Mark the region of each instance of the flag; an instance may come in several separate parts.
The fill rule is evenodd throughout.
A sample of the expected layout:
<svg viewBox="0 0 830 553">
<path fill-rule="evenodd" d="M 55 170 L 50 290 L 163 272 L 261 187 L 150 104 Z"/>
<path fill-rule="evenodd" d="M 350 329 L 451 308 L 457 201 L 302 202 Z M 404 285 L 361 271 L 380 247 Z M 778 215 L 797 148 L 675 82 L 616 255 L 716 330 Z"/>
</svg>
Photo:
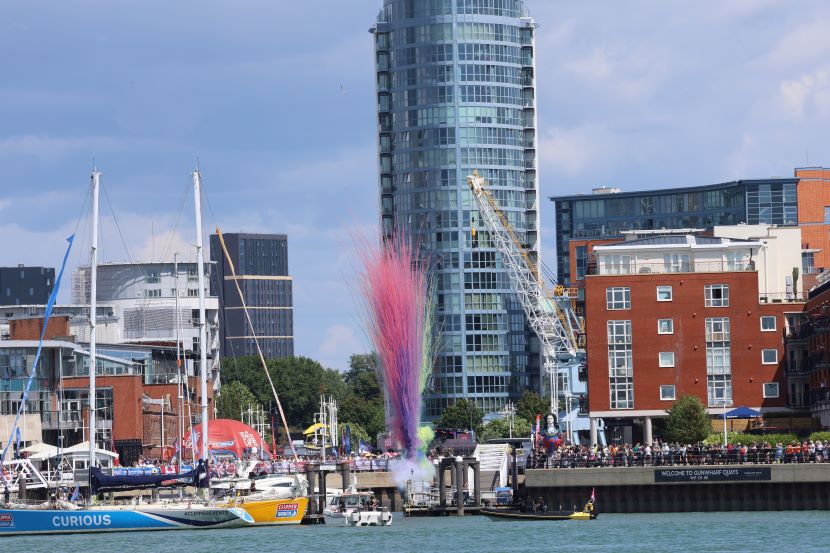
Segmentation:
<svg viewBox="0 0 830 553">
<path fill-rule="evenodd" d="M 591 498 L 590 496 L 591 503 L 595 501 L 595 488 L 592 488 Z"/>
<path fill-rule="evenodd" d="M 48 300 L 44 313 L 43 325 L 40 336 L 31 371 L 22 394 L 19 406 L 14 420 L 13 427 L 17 428 L 21 416 L 25 411 L 26 404 L 34 379 L 38 372 L 38 367 L 45 335 L 54 305 L 56 301 L 60 285 L 74 239 L 74 234 L 67 238 L 68 245 L 63 259 L 61 267 Z M 10 444 L 10 439 L 4 447 L 0 456 L 0 464 L 4 463 Z M 0 473 L 0 477 L 6 483 L 6 478 L 4 474 Z"/>
<path fill-rule="evenodd" d="M 77 500 L 80 495 L 80 489 L 79 484 L 76 484 L 76 487 L 73 493 L 70 498 L 70 502 L 71 500 L 73 502 Z"/>
<path fill-rule="evenodd" d="M 362 440 L 359 440 L 359 453 L 371 453 L 373 449 L 370 443 L 367 442 Z"/>
<path fill-rule="evenodd" d="M 350 427 L 351 426 L 347 425 L 344 435 L 344 454 L 349 455 L 351 452 L 351 436 Z"/>
</svg>

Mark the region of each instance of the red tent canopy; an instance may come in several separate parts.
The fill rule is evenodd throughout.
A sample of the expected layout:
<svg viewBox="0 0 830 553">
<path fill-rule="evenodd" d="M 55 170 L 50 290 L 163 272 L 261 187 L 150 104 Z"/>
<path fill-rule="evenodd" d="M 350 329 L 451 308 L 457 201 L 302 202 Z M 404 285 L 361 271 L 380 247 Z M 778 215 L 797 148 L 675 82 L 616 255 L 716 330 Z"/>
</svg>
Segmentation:
<svg viewBox="0 0 830 553">
<path fill-rule="evenodd" d="M 214 453 L 230 453 L 241 459 L 245 449 L 257 448 L 270 456 L 270 450 L 268 445 L 258 432 L 248 425 L 236 420 L 228 419 L 209 420 L 208 449 Z M 201 424 L 197 424 L 192 428 L 196 438 L 195 443 L 196 455 L 200 458 L 201 436 Z M 191 436 L 189 432 L 184 439 L 184 443 L 186 451 L 191 449 Z"/>
</svg>

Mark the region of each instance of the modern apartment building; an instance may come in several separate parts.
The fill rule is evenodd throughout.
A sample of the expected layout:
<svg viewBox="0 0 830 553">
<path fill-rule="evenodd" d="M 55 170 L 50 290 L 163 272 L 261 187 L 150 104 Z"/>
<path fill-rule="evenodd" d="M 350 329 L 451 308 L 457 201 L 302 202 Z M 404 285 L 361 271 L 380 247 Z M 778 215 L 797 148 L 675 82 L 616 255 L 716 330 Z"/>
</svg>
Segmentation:
<svg viewBox="0 0 830 553">
<path fill-rule="evenodd" d="M 697 395 L 713 415 L 735 406 L 747 406 L 763 412 L 785 410 L 788 404 L 783 335 L 795 312 L 800 312 L 804 304 L 789 293 L 787 277 L 800 260 L 799 255 L 788 255 L 794 248 L 797 253 L 800 236 L 792 233 L 769 239 L 712 237 L 698 234 L 655 236 L 594 247 L 598 271 L 585 277 L 589 402 L 593 441 L 598 419 L 603 419 L 610 440 L 640 441 L 640 436 L 632 436 L 633 419 L 642 421 L 644 443 L 652 440 L 652 419 L 666 417 L 666 411 L 681 395 Z"/>
<path fill-rule="evenodd" d="M 425 415 L 432 419 L 457 398 L 468 398 L 489 413 L 500 411 L 508 399 L 517 397 L 525 388 L 542 389 L 539 349 L 534 335 L 528 330 L 523 310 L 516 300 L 500 258 L 481 221 L 466 178 L 477 169 L 533 258 L 539 256 L 535 44 L 536 25 L 520 0 L 385 0 L 375 25 L 370 30 L 374 37 L 377 86 L 380 224 L 384 238 L 400 230 L 417 237 L 435 270 L 436 329 L 440 334 L 440 347 L 425 400 Z"/>
<path fill-rule="evenodd" d="M 621 193 L 618 189 L 596 188 L 592 194 L 551 197 L 556 209 L 557 271 L 559 283 L 571 287 L 582 274 L 572 272 L 569 244 L 571 240 L 597 240 L 622 237 L 625 231 L 658 231 L 662 229 L 710 229 L 716 225 L 756 224 L 763 223 L 784 226 L 797 225 L 799 221 L 797 190 L 798 178 L 772 178 L 766 179 L 741 180 L 712 185 Z M 587 257 L 584 245 L 577 245 L 575 262 L 579 263 Z"/>
<path fill-rule="evenodd" d="M 211 291 L 219 300 L 219 323 L 221 356 L 238 356 L 257 355 L 256 345 L 244 312 L 236 285 L 240 285 L 263 355 L 267 358 L 288 357 L 294 355 L 292 279 L 288 271 L 288 237 L 283 234 L 255 234 L 234 233 L 222 235 L 233 264 L 236 276 L 233 275 L 223 252 L 217 235 L 210 235 L 211 258 L 215 265 L 215 278 L 211 279 Z"/>
<path fill-rule="evenodd" d="M 177 266 L 169 262 L 115 262 L 98 265 L 97 299 L 117 322 L 105 329 L 106 334 L 98 337 L 102 342 L 143 344 L 173 344 L 180 341 L 186 358 L 199 351 L 199 316 L 197 263 L 181 262 Z M 215 381 L 220 367 L 218 324 L 218 298 L 206 292 L 207 351 L 211 379 Z M 89 305 L 89 266 L 77 268 L 72 277 L 72 302 L 76 305 Z M 72 319 L 70 326 L 78 341 L 88 341 L 88 312 L 82 312 Z M 164 372 L 156 374 L 148 371 L 144 373 L 145 382 L 149 384 L 168 381 L 172 376 Z M 205 263 L 206 282 L 210 279 L 211 264 Z M 199 373 L 197 364 L 189 370 Z"/>
<path fill-rule="evenodd" d="M 43 267 L 26 267 L 21 264 L 16 267 L 0 267 L 0 305 L 14 305 L 46 303 L 54 285 L 55 275 L 55 269 Z"/>
</svg>

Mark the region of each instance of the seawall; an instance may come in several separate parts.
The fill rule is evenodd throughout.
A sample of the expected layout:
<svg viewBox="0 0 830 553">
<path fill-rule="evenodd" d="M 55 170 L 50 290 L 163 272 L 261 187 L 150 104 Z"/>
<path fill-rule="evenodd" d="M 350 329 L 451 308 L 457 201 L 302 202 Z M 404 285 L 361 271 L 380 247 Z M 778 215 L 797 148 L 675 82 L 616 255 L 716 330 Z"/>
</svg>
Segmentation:
<svg viewBox="0 0 830 553">
<path fill-rule="evenodd" d="M 655 467 L 580 468 L 564 469 L 528 469 L 525 474 L 524 488 L 528 496 L 535 499 L 542 496 L 552 508 L 570 509 L 575 506 L 581 509 L 595 488 L 598 511 L 608 513 L 707 511 L 753 510 L 830 510 L 830 463 L 816 464 L 737 465 Z"/>
</svg>

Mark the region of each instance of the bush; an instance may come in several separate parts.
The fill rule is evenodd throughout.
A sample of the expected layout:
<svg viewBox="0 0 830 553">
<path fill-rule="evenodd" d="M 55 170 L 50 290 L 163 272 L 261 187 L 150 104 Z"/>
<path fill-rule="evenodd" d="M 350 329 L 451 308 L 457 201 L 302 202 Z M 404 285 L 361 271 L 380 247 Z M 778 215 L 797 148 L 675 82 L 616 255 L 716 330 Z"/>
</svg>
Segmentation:
<svg viewBox="0 0 830 553">
<path fill-rule="evenodd" d="M 744 445 L 748 445 L 754 443 L 769 443 L 773 445 L 780 442 L 785 445 L 799 438 L 794 434 L 788 433 L 764 434 L 749 434 L 734 432 L 728 433 L 728 443 L 734 445 L 739 443 Z M 712 433 L 702 442 L 708 446 L 719 445 L 723 443 L 723 433 Z"/>
<path fill-rule="evenodd" d="M 830 441 L 830 432 L 826 431 L 817 431 L 819 432 L 814 432 L 809 436 L 809 440 L 815 441 L 819 440 L 823 442 Z"/>
</svg>

